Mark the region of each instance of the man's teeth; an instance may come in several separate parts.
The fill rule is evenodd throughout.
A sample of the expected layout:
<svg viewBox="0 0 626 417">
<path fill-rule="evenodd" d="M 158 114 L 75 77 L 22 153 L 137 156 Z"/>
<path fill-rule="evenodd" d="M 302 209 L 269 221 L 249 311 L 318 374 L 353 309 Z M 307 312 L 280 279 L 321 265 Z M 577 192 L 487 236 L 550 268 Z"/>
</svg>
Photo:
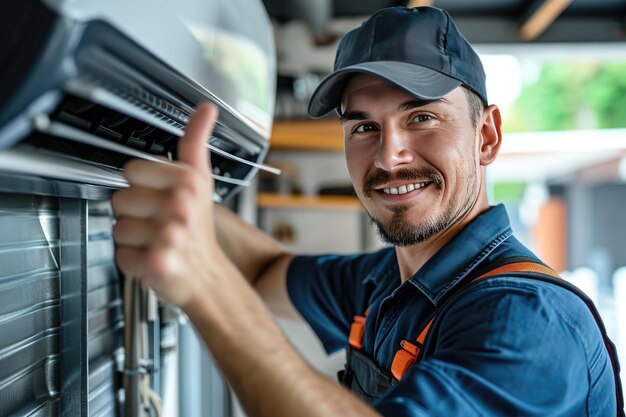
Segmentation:
<svg viewBox="0 0 626 417">
<path fill-rule="evenodd" d="M 410 184 L 396 188 L 394 187 L 389 188 L 385 188 L 383 189 L 383 193 L 388 194 L 404 194 L 411 191 L 421 188 L 429 184 L 427 183 L 429 182 L 424 182 L 422 183 Z"/>
</svg>

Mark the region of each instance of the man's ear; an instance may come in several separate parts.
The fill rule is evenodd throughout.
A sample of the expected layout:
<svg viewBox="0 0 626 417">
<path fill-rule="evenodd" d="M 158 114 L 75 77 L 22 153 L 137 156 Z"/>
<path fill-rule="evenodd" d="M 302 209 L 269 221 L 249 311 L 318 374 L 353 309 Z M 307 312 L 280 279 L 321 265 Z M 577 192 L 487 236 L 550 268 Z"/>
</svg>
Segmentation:
<svg viewBox="0 0 626 417">
<path fill-rule="evenodd" d="M 490 164 L 496 159 L 502 142 L 501 123 L 501 116 L 499 108 L 495 105 L 491 105 L 484 109 L 480 120 L 482 123 L 479 134 L 479 154 L 481 166 L 486 166 Z"/>
</svg>

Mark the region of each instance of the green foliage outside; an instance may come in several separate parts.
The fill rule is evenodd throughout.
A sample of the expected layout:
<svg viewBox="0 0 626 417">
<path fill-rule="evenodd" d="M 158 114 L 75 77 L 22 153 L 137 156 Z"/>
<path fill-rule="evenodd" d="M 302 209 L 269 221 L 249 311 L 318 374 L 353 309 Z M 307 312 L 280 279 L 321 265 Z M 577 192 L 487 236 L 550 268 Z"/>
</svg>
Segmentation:
<svg viewBox="0 0 626 417">
<path fill-rule="evenodd" d="M 514 182 L 498 182 L 493 184 L 491 191 L 492 191 L 492 195 L 490 196 L 490 200 L 493 203 L 501 203 L 516 202 L 522 200 L 526 187 L 526 183 Z"/>
<path fill-rule="evenodd" d="M 626 62 L 582 63 L 560 61 L 558 62 L 547 62 L 542 65 L 537 79 L 533 82 L 523 86 L 521 94 L 504 116 L 504 129 L 511 132 L 518 131 L 542 131 L 626 127 Z"/>
</svg>

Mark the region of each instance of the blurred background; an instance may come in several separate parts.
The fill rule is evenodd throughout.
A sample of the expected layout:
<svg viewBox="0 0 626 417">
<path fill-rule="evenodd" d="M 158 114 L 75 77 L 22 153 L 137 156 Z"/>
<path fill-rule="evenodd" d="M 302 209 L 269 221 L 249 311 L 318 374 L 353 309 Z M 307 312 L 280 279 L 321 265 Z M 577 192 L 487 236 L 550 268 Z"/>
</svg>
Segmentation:
<svg viewBox="0 0 626 417">
<path fill-rule="evenodd" d="M 120 416 L 122 405 L 139 404 L 137 394 L 128 402 L 123 381 L 150 379 L 148 386 L 162 398 L 163 416 L 224 417 L 244 415 L 190 323 L 177 311 L 146 296 L 141 317 L 124 317 L 124 295 L 128 306 L 137 304 L 125 288 L 113 258 L 111 191 L 126 185 L 121 166 L 129 158 L 175 157 L 175 145 L 196 102 L 213 99 L 222 110 L 211 142 L 215 197 L 297 253 L 348 253 L 378 250 L 382 245 L 353 191 L 344 160 L 342 130 L 335 113 L 316 121 L 306 118 L 307 101 L 321 80 L 332 70 L 338 39 L 379 9 L 391 6 L 435 6 L 447 10 L 479 53 L 486 69 L 488 97 L 503 112 L 504 136 L 499 158 L 487 170 L 489 203 L 506 205 L 515 234 L 547 263 L 593 299 L 622 358 L 626 363 L 626 92 L 626 0 L 181 0 L 174 2 L 163 0 L 31 0 L 4 3 L 0 20 L 0 162 L 0 416 L 84 415 Z M 334 380 L 344 363 L 343 351 L 327 356 L 306 324 L 278 321 L 294 345 L 313 366 Z M 254 172 L 267 153 L 267 163 L 283 170 L 280 176 Z M 140 341 L 146 348 L 139 356 L 129 341 Z M 138 364 L 124 363 L 133 356 Z"/>
<path fill-rule="evenodd" d="M 516 235 L 547 263 L 593 298 L 604 319 L 609 335 L 618 346 L 622 358 L 626 358 L 626 217 L 626 57 L 625 30 L 626 2 L 602 0 L 553 1 L 491 0 L 466 1 L 454 0 L 396 2 L 371 0 L 356 2 L 338 0 L 296 1 L 264 0 L 273 21 L 277 48 L 278 90 L 269 162 L 284 169 L 281 178 L 261 177 L 257 190 L 247 190 L 241 198 L 243 215 L 296 251 L 311 253 L 370 251 L 382 245 L 353 194 L 342 153 L 342 132 L 334 114 L 317 121 L 306 120 L 306 102 L 321 79 L 331 70 L 338 38 L 377 9 L 394 5 L 433 5 L 447 10 L 481 55 L 487 74 L 489 101 L 501 107 L 504 123 L 504 139 L 500 157 L 488 170 L 490 203 L 505 203 Z M 343 364 L 342 352 L 328 358 L 304 325 L 281 322 L 294 343 L 316 367 L 332 377 Z"/>
<path fill-rule="evenodd" d="M 622 358 L 626 358 L 626 181 L 626 0 L 360 0 L 262 0 L 272 22 L 276 50 L 277 90 L 273 125 L 267 162 L 282 169 L 282 176 L 261 174 L 230 203 L 247 222 L 258 226 L 298 253 L 346 253 L 375 250 L 383 246 L 353 192 L 344 161 L 342 130 L 335 114 L 314 121 L 306 117 L 307 101 L 321 80 L 331 71 L 339 39 L 378 9 L 391 6 L 435 6 L 447 10 L 481 56 L 486 71 L 489 101 L 499 106 L 503 115 L 504 140 L 498 160 L 487 169 L 490 204 L 506 204 L 516 236 L 559 273 L 592 297 Z M 179 414 L 187 417 L 245 415 L 230 393 L 191 326 L 182 326 L 178 396 L 181 406 Z M 311 365 L 333 379 L 344 363 L 343 351 L 328 357 L 306 324 L 278 320 L 286 334 Z"/>
</svg>

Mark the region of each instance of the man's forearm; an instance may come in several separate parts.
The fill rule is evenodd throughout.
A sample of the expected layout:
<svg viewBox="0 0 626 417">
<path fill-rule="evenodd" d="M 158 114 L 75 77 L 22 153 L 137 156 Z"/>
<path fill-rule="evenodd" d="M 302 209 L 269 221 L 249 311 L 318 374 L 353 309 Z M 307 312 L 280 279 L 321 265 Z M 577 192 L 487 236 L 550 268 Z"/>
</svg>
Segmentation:
<svg viewBox="0 0 626 417">
<path fill-rule="evenodd" d="M 259 298 L 238 274 L 237 270 L 225 259 L 215 271 L 220 271 L 221 277 L 206 281 L 223 283 L 198 294 L 185 308 L 250 417 L 314 417 L 352 416 L 367 417 L 380 416 L 374 410 L 342 388 L 316 372 L 296 353 L 271 318 L 268 311 Z"/>
<path fill-rule="evenodd" d="M 223 251 L 249 282 L 254 285 L 260 277 L 278 261 L 283 257 L 290 256 L 279 242 L 256 228 L 247 224 L 228 209 L 216 204 L 215 209 L 215 224 L 217 239 Z"/>
</svg>

